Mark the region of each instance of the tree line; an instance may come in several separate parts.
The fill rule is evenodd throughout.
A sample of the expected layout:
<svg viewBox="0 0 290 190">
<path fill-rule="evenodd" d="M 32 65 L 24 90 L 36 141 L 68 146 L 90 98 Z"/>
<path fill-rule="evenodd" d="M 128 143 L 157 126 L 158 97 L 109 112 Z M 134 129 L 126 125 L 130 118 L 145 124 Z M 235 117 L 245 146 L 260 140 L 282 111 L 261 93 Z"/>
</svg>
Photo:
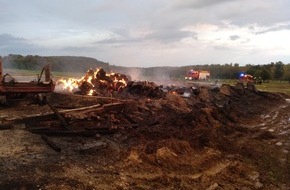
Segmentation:
<svg viewBox="0 0 290 190">
<path fill-rule="evenodd" d="M 248 64 L 244 66 L 240 66 L 238 63 L 224 64 L 217 64 L 195 65 L 176 67 L 159 67 L 141 68 L 135 67 L 133 72 L 138 72 L 142 75 L 148 78 L 152 77 L 153 79 L 157 76 L 168 76 L 169 78 L 182 79 L 190 69 L 199 70 L 208 70 L 211 74 L 211 78 L 216 79 L 238 79 L 239 73 L 244 72 L 251 75 L 255 77 L 260 77 L 264 80 L 285 80 L 290 81 L 290 63 L 286 64 L 280 61 L 276 62 L 272 62 L 267 64 L 260 65 Z M 132 73 L 132 68 L 128 67 L 124 67 L 112 65 L 95 59 L 86 57 L 64 56 L 53 56 L 47 57 L 28 55 L 26 56 L 10 54 L 10 55 L 3 57 L 4 67 L 8 68 L 32 70 L 40 69 L 46 64 L 50 64 L 52 68 L 52 71 L 69 72 L 86 72 L 89 68 L 93 68 L 102 67 L 107 71 L 120 72 L 126 74 Z"/>
<path fill-rule="evenodd" d="M 166 73 L 172 78 L 184 78 L 187 72 L 192 69 L 197 70 L 205 70 L 210 71 L 211 77 L 213 79 L 238 79 L 241 72 L 252 75 L 255 77 L 260 77 L 264 80 L 285 80 L 290 81 L 290 64 L 285 64 L 280 61 L 276 62 L 272 62 L 264 65 L 260 65 L 248 64 L 244 66 L 241 66 L 237 63 L 233 64 L 227 64 L 195 65 L 179 67 L 158 67 L 146 68 L 143 72 L 145 76 L 149 76 L 153 73 Z"/>
<path fill-rule="evenodd" d="M 209 70 L 211 73 L 211 78 L 222 79 L 234 79 L 238 78 L 239 74 L 242 72 L 252 75 L 255 77 L 260 77 L 264 80 L 290 80 L 290 64 L 284 64 L 283 62 L 280 61 L 276 62 L 272 62 L 267 64 L 261 65 L 248 64 L 244 66 L 239 66 L 238 62 L 234 64 L 216 65 L 205 65 L 195 66 L 194 69 L 205 70 Z"/>
</svg>

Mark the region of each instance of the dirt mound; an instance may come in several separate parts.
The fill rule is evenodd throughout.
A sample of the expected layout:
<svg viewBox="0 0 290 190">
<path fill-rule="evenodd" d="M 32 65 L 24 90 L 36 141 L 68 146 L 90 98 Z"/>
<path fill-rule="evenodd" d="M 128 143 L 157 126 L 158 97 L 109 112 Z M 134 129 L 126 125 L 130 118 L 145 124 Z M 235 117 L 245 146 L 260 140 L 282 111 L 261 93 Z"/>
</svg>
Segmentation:
<svg viewBox="0 0 290 190">
<path fill-rule="evenodd" d="M 190 112 L 191 109 L 184 98 L 183 99 L 180 95 L 176 94 L 173 94 L 170 93 L 166 94 L 166 102 L 164 103 L 168 104 L 166 105 L 176 112 Z M 167 103 L 170 102 L 170 104 Z"/>
<path fill-rule="evenodd" d="M 171 138 L 169 139 L 165 139 L 156 143 L 156 150 L 153 152 L 157 152 L 160 148 L 166 147 L 174 152 L 179 155 L 187 154 L 193 152 L 193 148 L 191 146 L 187 141 Z"/>
<path fill-rule="evenodd" d="M 285 95 L 237 88 L 233 86 L 223 85 L 220 89 L 207 87 L 199 87 L 189 96 L 183 97 L 173 91 L 167 93 L 159 91 L 158 87 L 152 84 L 147 83 L 147 89 L 143 84 L 135 84 L 135 90 L 126 95 L 126 90 L 112 97 L 86 96 L 53 93 L 48 95 L 48 101 L 57 109 L 67 122 L 67 130 L 56 116 L 38 119 L 17 119 L 17 124 L 13 123 L 15 116 L 24 117 L 27 113 L 27 107 L 33 105 L 22 103 L 0 109 L 3 125 L 9 121 L 16 129 L 0 131 L 0 137 L 2 144 L 0 162 L 1 172 L 1 180 L 0 187 L 22 188 L 19 182 L 23 182 L 25 188 L 53 189 L 57 188 L 102 189 L 191 189 L 195 187 L 199 189 L 287 189 L 289 168 L 289 110 Z M 43 142 L 41 137 L 27 131 L 27 127 L 42 129 L 37 132 L 43 132 L 54 123 L 59 122 L 58 126 L 70 135 L 74 132 L 84 132 L 88 133 L 97 129 L 101 129 L 111 134 L 94 135 L 89 138 L 78 135 L 66 137 L 48 136 L 49 140 L 60 148 L 62 152 L 56 152 Z M 46 105 L 42 106 L 34 105 L 28 113 L 44 113 L 50 108 Z M 87 108 L 84 110 L 72 111 L 83 107 Z M 62 114 L 62 111 L 70 111 L 69 114 Z M 91 107 L 98 104 L 100 107 Z"/>
</svg>

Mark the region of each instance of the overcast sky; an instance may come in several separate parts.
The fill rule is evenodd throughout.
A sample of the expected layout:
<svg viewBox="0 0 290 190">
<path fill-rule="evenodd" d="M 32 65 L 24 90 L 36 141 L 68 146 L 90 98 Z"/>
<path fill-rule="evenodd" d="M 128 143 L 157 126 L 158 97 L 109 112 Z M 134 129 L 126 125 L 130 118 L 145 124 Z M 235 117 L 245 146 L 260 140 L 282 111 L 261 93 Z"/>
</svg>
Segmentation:
<svg viewBox="0 0 290 190">
<path fill-rule="evenodd" d="M 290 63 L 290 0 L 284 0 L 114 0 L 7 0 L 0 0 L 1 5 L 0 18 L 0 54 L 4 56 L 10 54 L 33 55 L 40 55 L 44 56 L 55 55 L 88 56 L 114 65 L 143 67 L 160 66 L 177 66 L 201 64 L 222 64 L 226 63 L 255 64 L 266 64 L 272 62 L 281 61 L 285 63 Z"/>
</svg>

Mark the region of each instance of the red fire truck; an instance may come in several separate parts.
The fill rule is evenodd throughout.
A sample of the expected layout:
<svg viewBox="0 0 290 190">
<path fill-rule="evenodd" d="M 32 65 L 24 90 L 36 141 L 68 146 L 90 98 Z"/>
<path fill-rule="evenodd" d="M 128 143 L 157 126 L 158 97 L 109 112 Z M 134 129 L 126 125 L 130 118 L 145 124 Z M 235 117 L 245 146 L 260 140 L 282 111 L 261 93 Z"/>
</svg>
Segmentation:
<svg viewBox="0 0 290 190">
<path fill-rule="evenodd" d="M 209 80 L 210 76 L 210 72 L 209 71 L 201 70 L 195 70 L 191 69 L 186 75 L 185 79 L 188 80 Z"/>
</svg>

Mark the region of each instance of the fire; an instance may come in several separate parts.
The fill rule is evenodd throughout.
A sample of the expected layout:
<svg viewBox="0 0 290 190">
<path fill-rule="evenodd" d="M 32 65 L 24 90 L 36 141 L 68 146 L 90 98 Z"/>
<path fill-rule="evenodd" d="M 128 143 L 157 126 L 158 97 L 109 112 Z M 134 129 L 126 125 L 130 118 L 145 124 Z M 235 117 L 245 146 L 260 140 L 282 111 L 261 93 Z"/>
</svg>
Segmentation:
<svg viewBox="0 0 290 190">
<path fill-rule="evenodd" d="M 66 80 L 64 79 L 59 79 L 61 80 L 57 81 L 63 85 L 63 90 L 70 92 L 73 92 L 75 88 L 76 90 L 78 87 L 78 83 L 79 85 L 80 80 L 74 79 L 75 78 L 70 78 Z"/>
<path fill-rule="evenodd" d="M 98 68 L 94 71 L 91 69 L 88 70 L 84 76 L 80 79 L 70 78 L 66 80 L 64 79 L 59 80 L 59 84 L 62 85 L 63 90 L 72 93 L 75 91 L 79 91 L 82 94 L 90 95 L 101 94 L 105 92 L 111 92 L 115 91 L 119 92 L 123 90 L 127 85 L 128 79 L 126 75 L 118 73 L 111 73 L 107 74 L 102 68 Z"/>
<path fill-rule="evenodd" d="M 94 94 L 94 90 L 91 89 L 88 94 L 88 95 L 92 96 Z"/>
</svg>

